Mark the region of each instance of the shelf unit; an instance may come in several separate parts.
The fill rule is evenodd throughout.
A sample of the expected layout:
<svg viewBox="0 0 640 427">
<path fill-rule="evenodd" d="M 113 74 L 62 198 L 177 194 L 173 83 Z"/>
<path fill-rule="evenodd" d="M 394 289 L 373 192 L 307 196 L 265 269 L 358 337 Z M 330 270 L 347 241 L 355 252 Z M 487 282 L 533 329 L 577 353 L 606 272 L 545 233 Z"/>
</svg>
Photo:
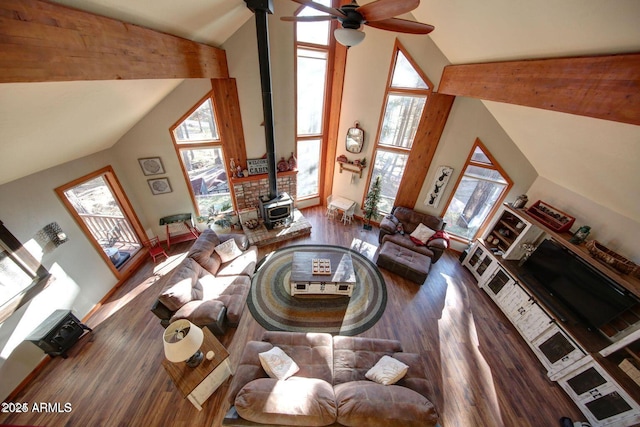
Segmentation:
<svg viewBox="0 0 640 427">
<path fill-rule="evenodd" d="M 352 173 L 360 175 L 359 176 L 359 178 L 362 178 L 362 172 L 365 167 L 367 167 L 360 164 L 349 163 L 339 162 L 340 172 L 341 173 L 345 170 Z"/>
<path fill-rule="evenodd" d="M 501 208 L 496 217 L 483 236 L 484 243 L 491 249 L 502 251 L 502 258 L 509 260 L 520 260 L 525 253 L 525 249 L 521 247 L 523 243 L 534 243 L 538 241 L 544 233 L 541 229 L 517 213 L 517 211 L 505 204 Z"/>
</svg>

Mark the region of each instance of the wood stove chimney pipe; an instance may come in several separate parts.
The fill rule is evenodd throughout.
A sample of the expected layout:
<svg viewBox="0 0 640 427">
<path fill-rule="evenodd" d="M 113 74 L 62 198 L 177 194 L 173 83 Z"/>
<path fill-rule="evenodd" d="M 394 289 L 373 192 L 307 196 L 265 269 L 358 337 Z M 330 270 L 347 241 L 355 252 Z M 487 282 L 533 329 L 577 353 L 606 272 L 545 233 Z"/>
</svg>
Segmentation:
<svg viewBox="0 0 640 427">
<path fill-rule="evenodd" d="M 268 173 L 269 193 L 270 199 L 275 199 L 278 195 L 277 185 L 275 144 L 272 94 L 271 83 L 271 76 L 268 31 L 268 25 L 267 14 L 273 14 L 273 0 L 245 0 L 248 8 L 253 12 L 255 16 L 259 61 L 260 77 L 261 81 L 265 136 L 268 165 Z"/>
</svg>

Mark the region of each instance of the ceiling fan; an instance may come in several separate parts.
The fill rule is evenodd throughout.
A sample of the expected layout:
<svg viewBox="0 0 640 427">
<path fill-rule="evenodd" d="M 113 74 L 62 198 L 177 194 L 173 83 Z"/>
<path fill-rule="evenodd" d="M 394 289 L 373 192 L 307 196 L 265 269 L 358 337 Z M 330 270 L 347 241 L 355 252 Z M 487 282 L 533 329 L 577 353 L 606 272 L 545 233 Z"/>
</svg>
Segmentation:
<svg viewBox="0 0 640 427">
<path fill-rule="evenodd" d="M 358 45 L 365 37 L 365 33 L 360 29 L 363 24 L 379 29 L 412 34 L 427 34 L 434 30 L 434 26 L 418 22 L 395 18 L 396 15 L 400 15 L 413 11 L 419 4 L 420 0 L 378 0 L 359 7 L 355 0 L 338 8 L 333 8 L 308 0 L 292 0 L 295 2 L 328 14 L 316 16 L 301 16 L 281 17 L 282 21 L 310 22 L 338 20 L 342 27 L 335 30 L 334 35 L 338 42 L 348 47 Z"/>
</svg>

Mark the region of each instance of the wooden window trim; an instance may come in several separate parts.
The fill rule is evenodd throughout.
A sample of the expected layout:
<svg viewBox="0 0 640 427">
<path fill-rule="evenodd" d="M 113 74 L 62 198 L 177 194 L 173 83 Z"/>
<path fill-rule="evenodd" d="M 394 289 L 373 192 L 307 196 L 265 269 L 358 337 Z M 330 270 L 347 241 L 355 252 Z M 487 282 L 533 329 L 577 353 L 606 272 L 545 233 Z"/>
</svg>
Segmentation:
<svg viewBox="0 0 640 427">
<path fill-rule="evenodd" d="M 380 143 L 380 137 L 382 130 L 383 122 L 390 94 L 399 94 L 422 95 L 426 96 L 426 102 L 421 115 L 420 122 L 423 121 L 428 109 L 427 104 L 433 92 L 433 84 L 399 40 L 396 38 L 394 44 L 393 52 L 385 89 L 384 102 L 382 106 L 379 118 L 374 147 L 373 148 L 371 160 L 369 164 L 365 188 L 360 205 L 363 206 L 370 187 L 376 158 L 378 149 L 400 154 L 410 155 L 412 148 L 407 148 L 384 145 Z M 418 89 L 400 88 L 392 87 L 391 85 L 398 58 L 398 51 L 402 53 L 421 78 L 424 80 L 429 89 Z M 398 193 L 401 191 L 399 187 Z"/>
<path fill-rule="evenodd" d="M 498 171 L 507 183 L 506 187 L 488 214 L 486 219 L 476 232 L 476 236 L 483 234 L 489 223 L 503 203 L 509 192 L 513 186 L 513 182 L 506 172 L 480 139 L 477 137 L 472 146 L 454 186 L 439 216 L 443 218 L 454 196 L 468 166 L 470 165 Z M 473 162 L 472 157 L 477 147 L 480 147 L 486 156 L 488 157 L 492 164 Z M 463 237 L 451 235 L 451 238 L 457 241 L 469 243 L 469 241 Z"/>
<path fill-rule="evenodd" d="M 84 182 L 98 177 L 103 175 L 126 217 L 131 223 L 133 229 L 141 243 L 146 240 L 146 233 L 133 208 L 128 197 L 124 191 L 112 167 L 109 165 L 103 168 L 76 179 L 55 189 L 58 196 L 78 225 L 83 231 L 92 245 L 116 277 L 120 280 L 122 280 L 129 276 L 135 269 L 145 253 L 144 247 L 134 255 L 132 260 L 127 263 L 125 268 L 118 270 L 97 241 L 92 236 L 91 232 L 65 195 L 64 192 Z"/>
</svg>

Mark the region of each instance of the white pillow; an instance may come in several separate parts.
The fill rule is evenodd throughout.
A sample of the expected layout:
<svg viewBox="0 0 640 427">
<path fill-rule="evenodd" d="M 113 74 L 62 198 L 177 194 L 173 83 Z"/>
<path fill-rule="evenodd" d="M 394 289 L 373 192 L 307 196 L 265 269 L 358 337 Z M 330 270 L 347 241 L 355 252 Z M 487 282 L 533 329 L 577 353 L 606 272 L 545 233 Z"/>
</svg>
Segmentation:
<svg viewBox="0 0 640 427">
<path fill-rule="evenodd" d="M 412 237 L 425 244 L 431 236 L 433 236 L 437 231 L 433 230 L 421 223 L 420 223 L 414 231 L 409 235 Z"/>
<path fill-rule="evenodd" d="M 236 240 L 232 238 L 228 240 L 215 247 L 215 251 L 220 257 L 223 264 L 234 259 L 241 255 L 242 255 L 242 251 L 238 247 L 235 241 Z"/>
<path fill-rule="evenodd" d="M 298 365 L 281 349 L 276 346 L 266 352 L 260 353 L 258 355 L 262 366 L 269 377 L 280 380 L 285 380 L 295 374 L 299 369 Z"/>
<path fill-rule="evenodd" d="M 385 355 L 365 374 L 365 377 L 380 384 L 386 385 L 390 385 L 394 384 L 406 375 L 409 366 L 398 360 Z"/>
</svg>

